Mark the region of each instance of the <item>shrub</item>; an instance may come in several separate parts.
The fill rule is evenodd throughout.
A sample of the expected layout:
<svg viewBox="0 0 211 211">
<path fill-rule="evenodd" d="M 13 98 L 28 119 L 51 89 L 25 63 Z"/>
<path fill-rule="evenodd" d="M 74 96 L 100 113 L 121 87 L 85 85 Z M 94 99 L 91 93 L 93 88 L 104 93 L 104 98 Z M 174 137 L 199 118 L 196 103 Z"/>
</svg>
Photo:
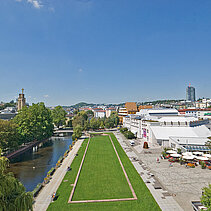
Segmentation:
<svg viewBox="0 0 211 211">
<path fill-rule="evenodd" d="M 201 168 L 204 169 L 206 168 L 206 166 L 205 162 L 201 162 Z"/>
<path fill-rule="evenodd" d="M 120 132 L 123 133 L 124 133 L 129 130 L 126 128 L 120 128 Z"/>
</svg>

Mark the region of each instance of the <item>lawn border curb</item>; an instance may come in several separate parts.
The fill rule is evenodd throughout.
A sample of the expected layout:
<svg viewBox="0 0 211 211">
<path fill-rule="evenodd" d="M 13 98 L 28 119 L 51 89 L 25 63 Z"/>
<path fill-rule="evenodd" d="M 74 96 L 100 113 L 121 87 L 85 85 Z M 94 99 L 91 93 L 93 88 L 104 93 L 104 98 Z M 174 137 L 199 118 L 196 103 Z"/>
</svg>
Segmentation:
<svg viewBox="0 0 211 211">
<path fill-rule="evenodd" d="M 86 155 L 90 140 L 91 140 L 91 136 L 89 136 L 89 139 L 84 153 L 78 172 L 75 181 L 73 185 L 73 189 L 72 190 L 69 198 L 68 203 L 85 203 L 102 202 L 109 202 L 120 201 L 124 201 L 137 200 L 137 197 L 130 181 L 122 163 L 115 146 L 111 137 L 109 134 L 101 134 L 107 136 L 108 136 L 110 140 L 117 157 L 124 174 L 128 184 L 133 196 L 133 198 L 128 198 L 112 199 L 108 199 L 92 200 L 88 200 L 72 201 L 72 200 L 75 190 L 80 174 L 84 161 Z"/>
</svg>

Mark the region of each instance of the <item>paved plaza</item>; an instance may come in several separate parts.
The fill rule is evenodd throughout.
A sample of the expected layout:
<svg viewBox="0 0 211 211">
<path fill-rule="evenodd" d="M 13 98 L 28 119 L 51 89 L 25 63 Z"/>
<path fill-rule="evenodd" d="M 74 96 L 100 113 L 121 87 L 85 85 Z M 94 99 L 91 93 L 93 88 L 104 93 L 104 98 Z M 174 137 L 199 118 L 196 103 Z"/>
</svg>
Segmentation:
<svg viewBox="0 0 211 211">
<path fill-rule="evenodd" d="M 129 145 L 129 141 L 125 139 L 123 135 L 117 132 L 117 137 L 136 169 L 140 169 L 140 172 L 139 172 L 149 189 L 149 184 L 154 181 L 157 185 L 161 187 L 160 191 L 163 192 L 164 197 L 162 201 L 158 202 L 153 192 L 159 192 L 154 187 L 150 190 L 153 195 L 160 206 L 163 211 L 163 209 L 161 205 L 166 203 L 166 199 L 170 197 L 177 202 L 182 209 L 186 211 L 192 211 L 191 201 L 196 200 L 200 200 L 202 192 L 202 188 L 208 185 L 211 181 L 211 171 L 207 169 L 201 169 L 200 165 L 195 168 L 185 168 L 185 166 L 178 163 L 173 163 L 173 167 L 169 167 L 169 163 L 168 160 L 160 160 L 160 164 L 155 161 L 160 155 L 162 151 L 161 147 L 157 146 L 151 146 L 150 149 L 142 149 L 143 142 L 136 142 L 136 144 L 133 148 Z M 146 171 L 148 176 L 145 177 L 144 171 Z M 141 171 L 140 167 L 142 167 L 143 171 Z M 138 160 L 136 162 L 134 158 Z"/>
</svg>

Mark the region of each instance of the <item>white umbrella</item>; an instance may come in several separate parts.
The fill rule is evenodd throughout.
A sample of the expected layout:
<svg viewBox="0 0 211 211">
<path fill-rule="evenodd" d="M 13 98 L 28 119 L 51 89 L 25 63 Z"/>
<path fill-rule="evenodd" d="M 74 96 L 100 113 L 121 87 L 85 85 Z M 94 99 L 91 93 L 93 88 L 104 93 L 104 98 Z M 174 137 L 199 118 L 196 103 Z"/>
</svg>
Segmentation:
<svg viewBox="0 0 211 211">
<path fill-rule="evenodd" d="M 196 151 L 198 152 L 193 152 L 194 155 L 201 155 L 201 156 L 205 153 L 201 152 L 200 152 Z"/>
<path fill-rule="evenodd" d="M 211 158 L 211 154 L 204 154 L 203 156 L 208 157 L 206 158 Z"/>
<path fill-rule="evenodd" d="M 193 156 L 192 152 L 185 152 L 181 154 L 184 156 Z"/>
<path fill-rule="evenodd" d="M 200 156 L 196 156 L 196 159 L 205 161 L 209 159 L 206 157 Z"/>
<path fill-rule="evenodd" d="M 166 153 L 169 154 L 177 154 L 177 152 L 173 150 L 167 150 Z"/>
<path fill-rule="evenodd" d="M 172 154 L 169 156 L 177 158 L 181 157 L 181 155 L 179 154 Z"/>
<path fill-rule="evenodd" d="M 192 160 L 196 157 L 193 155 L 186 155 L 182 157 L 184 158 L 182 159 L 191 160 Z"/>
</svg>

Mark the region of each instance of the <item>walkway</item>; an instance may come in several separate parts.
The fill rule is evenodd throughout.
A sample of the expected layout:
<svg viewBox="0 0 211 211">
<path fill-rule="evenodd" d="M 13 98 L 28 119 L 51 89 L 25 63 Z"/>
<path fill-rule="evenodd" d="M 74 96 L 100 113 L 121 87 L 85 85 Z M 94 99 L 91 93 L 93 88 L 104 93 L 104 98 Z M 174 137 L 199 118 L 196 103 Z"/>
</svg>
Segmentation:
<svg viewBox="0 0 211 211">
<path fill-rule="evenodd" d="M 139 174 L 142 179 L 145 183 L 148 188 L 156 201 L 162 210 L 163 211 L 170 211 L 168 210 L 175 211 L 181 211 L 183 210 L 170 194 L 166 191 L 164 189 L 160 183 L 154 177 L 154 176 L 148 169 L 140 160 L 139 153 L 134 148 L 136 147 L 131 147 L 123 135 L 118 132 L 114 133 L 117 139 L 129 158 Z"/>
<path fill-rule="evenodd" d="M 61 166 L 57 169 L 49 183 L 44 187 L 36 198 L 35 201 L 33 208 L 34 211 L 46 211 L 51 201 L 51 197 L 54 192 L 56 192 L 62 181 L 66 173 L 67 167 L 71 165 L 72 162 L 75 157 L 75 155 L 78 151 L 83 141 L 84 140 L 78 140 L 73 147 L 73 148 L 68 155 L 64 160 Z"/>
</svg>

